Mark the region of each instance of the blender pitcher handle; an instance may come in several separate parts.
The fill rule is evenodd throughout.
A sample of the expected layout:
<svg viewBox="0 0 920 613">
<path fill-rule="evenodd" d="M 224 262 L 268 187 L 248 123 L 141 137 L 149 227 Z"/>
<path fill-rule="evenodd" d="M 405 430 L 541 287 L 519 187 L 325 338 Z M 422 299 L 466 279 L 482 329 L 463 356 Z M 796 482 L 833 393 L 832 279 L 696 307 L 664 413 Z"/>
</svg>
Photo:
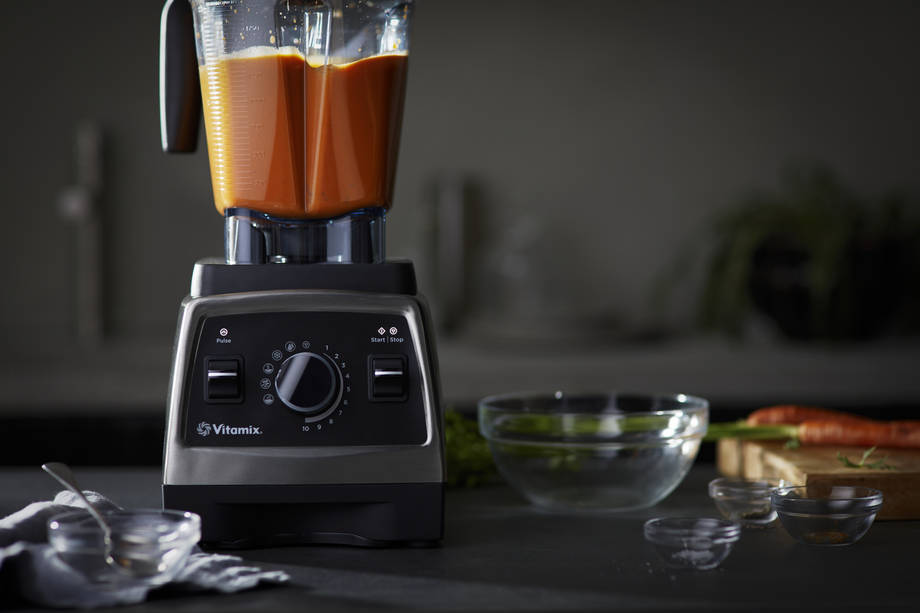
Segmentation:
<svg viewBox="0 0 920 613">
<path fill-rule="evenodd" d="M 160 41 L 159 90 L 161 140 L 163 151 L 169 153 L 196 151 L 201 112 L 201 100 L 194 34 L 194 26 L 191 6 L 188 0 L 166 0 L 161 17 Z"/>
</svg>

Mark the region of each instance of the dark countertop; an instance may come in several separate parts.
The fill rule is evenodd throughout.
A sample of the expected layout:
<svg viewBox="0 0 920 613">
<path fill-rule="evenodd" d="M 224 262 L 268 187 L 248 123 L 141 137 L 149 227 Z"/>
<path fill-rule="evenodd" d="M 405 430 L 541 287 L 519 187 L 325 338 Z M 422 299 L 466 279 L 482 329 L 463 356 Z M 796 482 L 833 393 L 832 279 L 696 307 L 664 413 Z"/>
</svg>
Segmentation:
<svg viewBox="0 0 920 613">
<path fill-rule="evenodd" d="M 779 526 L 769 530 L 746 531 L 721 568 L 711 571 L 675 571 L 664 568 L 642 536 L 642 523 L 646 518 L 664 515 L 714 515 L 716 511 L 706 493 L 706 482 L 716 475 L 713 466 L 700 463 L 670 497 L 652 509 L 615 515 L 560 516 L 539 512 L 502 485 L 447 492 L 446 538 L 441 548 L 375 550 L 326 546 L 251 550 L 238 553 L 259 566 L 285 569 L 293 578 L 290 586 L 263 588 L 235 595 L 156 596 L 129 611 L 222 611 L 310 610 L 351 611 L 383 608 L 437 610 L 667 610 L 860 609 L 901 608 L 914 610 L 920 600 L 920 581 L 916 581 L 916 553 L 920 538 L 920 522 L 877 522 L 860 542 L 850 547 L 824 548 L 799 545 Z M 100 490 L 124 506 L 158 506 L 160 474 L 156 469 L 80 469 L 75 471 L 84 487 Z M 48 499 L 56 492 L 55 484 L 37 468 L 0 470 L 0 515 L 4 516 L 35 500 Z"/>
</svg>

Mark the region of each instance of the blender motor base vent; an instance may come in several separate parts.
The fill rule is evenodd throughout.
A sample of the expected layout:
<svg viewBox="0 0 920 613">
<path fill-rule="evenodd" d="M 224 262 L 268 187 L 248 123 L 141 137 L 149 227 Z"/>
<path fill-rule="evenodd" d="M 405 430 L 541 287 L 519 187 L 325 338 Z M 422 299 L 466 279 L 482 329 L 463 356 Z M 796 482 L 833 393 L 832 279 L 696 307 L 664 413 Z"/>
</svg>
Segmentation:
<svg viewBox="0 0 920 613">
<path fill-rule="evenodd" d="M 402 484 L 242 485 L 163 485 L 163 507 L 191 510 L 202 516 L 202 541 L 221 548 L 240 548 L 308 544 L 333 544 L 372 547 L 403 546 L 407 545 L 426 546 L 436 545 L 443 537 L 444 483 L 408 483 Z"/>
</svg>

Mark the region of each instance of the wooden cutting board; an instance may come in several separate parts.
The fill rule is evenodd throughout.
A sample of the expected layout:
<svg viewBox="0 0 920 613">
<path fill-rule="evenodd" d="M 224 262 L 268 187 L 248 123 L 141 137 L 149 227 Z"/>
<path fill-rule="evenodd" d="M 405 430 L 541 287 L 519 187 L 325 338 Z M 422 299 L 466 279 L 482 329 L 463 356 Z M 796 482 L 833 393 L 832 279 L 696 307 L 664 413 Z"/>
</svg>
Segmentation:
<svg viewBox="0 0 920 613">
<path fill-rule="evenodd" d="M 830 480 L 841 485 L 857 485 L 875 488 L 883 491 L 884 503 L 876 519 L 920 519 L 920 450 L 908 449 L 877 449 L 871 457 L 869 462 L 888 456 L 886 462 L 897 470 L 878 470 L 846 467 L 836 458 L 839 451 L 854 462 L 859 461 L 866 448 L 827 446 L 802 446 L 797 449 L 786 449 L 784 442 L 764 441 L 748 441 L 736 439 L 720 439 L 717 444 L 717 466 L 722 475 L 751 479 L 764 478 L 782 479 L 795 485 L 806 484 L 816 480 Z"/>
</svg>

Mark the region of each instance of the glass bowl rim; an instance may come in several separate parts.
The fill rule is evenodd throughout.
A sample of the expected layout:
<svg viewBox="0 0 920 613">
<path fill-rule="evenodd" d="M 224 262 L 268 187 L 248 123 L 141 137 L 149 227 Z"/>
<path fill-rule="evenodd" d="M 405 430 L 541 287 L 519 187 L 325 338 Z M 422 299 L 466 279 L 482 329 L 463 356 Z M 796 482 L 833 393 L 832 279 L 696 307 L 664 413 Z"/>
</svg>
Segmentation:
<svg viewBox="0 0 920 613">
<path fill-rule="evenodd" d="M 717 493 L 736 494 L 757 495 L 758 497 L 769 498 L 774 491 L 783 487 L 789 487 L 781 484 L 785 481 L 781 479 L 746 479 L 738 477 L 717 477 L 709 482 L 707 489 L 710 496 L 715 498 Z M 776 485 L 761 485 L 758 487 L 754 484 L 768 484 L 773 483 Z"/>
<path fill-rule="evenodd" d="M 682 394 L 656 394 L 621 392 L 589 392 L 566 394 L 560 391 L 552 392 L 515 392 L 485 397 L 478 402 L 477 415 L 480 433 L 489 441 L 523 445 L 578 447 L 628 443 L 648 445 L 657 441 L 666 445 L 667 441 L 702 439 L 707 429 L 709 408 L 707 400 Z M 532 410 L 527 407 L 519 408 L 496 407 L 495 403 L 510 400 L 525 402 L 529 399 L 557 401 L 562 399 L 562 393 L 569 398 L 603 398 L 609 400 L 618 396 L 627 396 L 653 400 L 665 399 L 687 404 L 688 407 L 645 411 L 591 412 L 568 410 Z M 668 436 L 657 437 L 654 433 L 664 432 L 665 428 L 648 427 L 629 432 L 616 428 L 604 428 L 612 424 L 618 424 L 632 419 L 649 417 L 676 418 L 697 418 L 698 422 L 692 422 Z M 523 432 L 503 428 L 503 420 L 526 417 L 548 418 L 551 425 L 562 424 L 562 431 L 545 431 Z M 601 425 L 596 431 L 576 432 L 568 430 L 567 420 L 576 420 L 580 423 Z M 629 435 L 644 433 L 650 437 L 645 441 L 630 440 Z"/>
<path fill-rule="evenodd" d="M 651 541 L 658 541 L 674 539 L 683 539 L 695 537 L 706 538 L 716 538 L 724 542 L 734 542 L 740 538 L 741 530 L 740 522 L 723 518 L 711 517 L 681 517 L 658 517 L 647 520 L 643 525 L 643 531 L 646 538 Z"/>
<path fill-rule="evenodd" d="M 193 512 L 170 509 L 139 508 L 137 509 L 113 509 L 101 510 L 100 514 L 104 517 L 156 516 L 167 520 L 173 529 L 152 539 L 152 543 L 161 543 L 169 541 L 174 538 L 176 530 L 180 530 L 182 525 L 188 525 L 200 533 L 201 519 L 199 515 Z M 101 528 L 85 508 L 76 508 L 53 515 L 47 519 L 46 526 L 49 533 L 53 532 L 65 538 L 83 535 L 101 534 Z M 83 522 L 87 517 L 91 522 Z M 74 521 L 79 517 L 81 521 Z"/>
<path fill-rule="evenodd" d="M 861 502 L 871 505 L 877 504 L 881 505 L 883 501 L 883 491 L 865 486 L 853 486 L 841 484 L 840 487 L 847 487 L 856 490 L 862 490 L 866 495 L 858 495 L 843 497 L 815 496 L 791 498 L 787 496 L 795 491 L 806 491 L 810 485 L 805 485 L 793 485 L 776 488 L 771 494 L 771 500 L 775 505 L 792 504 L 799 502 L 805 502 L 816 503 L 833 501 L 836 502 L 851 502 L 856 503 Z"/>
<path fill-rule="evenodd" d="M 547 391 L 531 390 L 489 395 L 482 398 L 476 403 L 480 414 L 484 410 L 514 414 L 531 414 L 535 415 L 601 417 L 623 417 L 637 415 L 650 415 L 698 412 L 709 409 L 709 401 L 701 397 L 682 393 L 638 392 L 623 390 L 568 392 L 561 390 Z M 661 400 L 672 400 L 680 404 L 682 408 L 644 411 L 625 411 L 618 413 L 604 413 L 577 411 L 561 411 L 557 410 L 539 411 L 524 409 L 515 409 L 498 406 L 494 403 L 510 400 L 560 400 L 564 397 L 571 398 L 604 397 L 610 399 L 618 396 L 627 396 Z"/>
</svg>

